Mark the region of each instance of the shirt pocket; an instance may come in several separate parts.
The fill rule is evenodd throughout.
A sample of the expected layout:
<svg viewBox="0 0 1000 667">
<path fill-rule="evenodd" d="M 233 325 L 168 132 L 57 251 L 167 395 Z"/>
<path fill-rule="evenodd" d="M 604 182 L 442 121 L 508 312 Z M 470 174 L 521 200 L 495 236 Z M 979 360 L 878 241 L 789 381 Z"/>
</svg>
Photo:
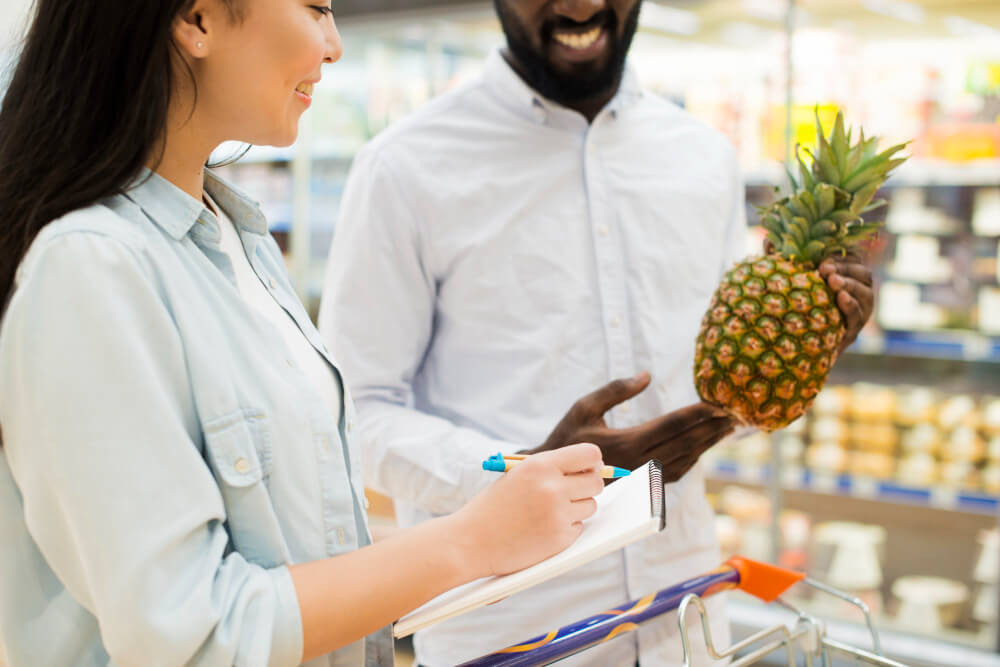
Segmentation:
<svg viewBox="0 0 1000 667">
<path fill-rule="evenodd" d="M 276 514 L 265 482 L 269 475 L 271 466 L 271 451 L 270 432 L 266 415 L 258 410 L 242 410 L 213 420 L 205 425 L 204 432 L 206 458 L 217 480 L 226 510 L 226 526 L 233 548 L 249 561 L 264 567 L 274 567 L 288 561 L 288 556 Z"/>
</svg>

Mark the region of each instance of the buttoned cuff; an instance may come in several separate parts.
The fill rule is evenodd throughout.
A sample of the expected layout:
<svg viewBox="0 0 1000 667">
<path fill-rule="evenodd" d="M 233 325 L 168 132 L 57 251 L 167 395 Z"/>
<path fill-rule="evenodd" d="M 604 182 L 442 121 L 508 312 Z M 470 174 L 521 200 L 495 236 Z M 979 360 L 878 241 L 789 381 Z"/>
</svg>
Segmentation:
<svg viewBox="0 0 1000 667">
<path fill-rule="evenodd" d="M 271 578 L 276 597 L 275 614 L 270 656 L 268 663 L 269 667 L 292 667 L 301 664 L 304 646 L 301 612 L 295 587 L 288 568 L 281 567 L 267 571 Z"/>
</svg>

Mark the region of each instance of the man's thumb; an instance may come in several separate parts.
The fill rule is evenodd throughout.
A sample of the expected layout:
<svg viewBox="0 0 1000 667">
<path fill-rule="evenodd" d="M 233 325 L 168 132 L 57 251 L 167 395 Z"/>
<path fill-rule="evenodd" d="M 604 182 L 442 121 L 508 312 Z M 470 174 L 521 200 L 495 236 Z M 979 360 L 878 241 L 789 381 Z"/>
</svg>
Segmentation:
<svg viewBox="0 0 1000 667">
<path fill-rule="evenodd" d="M 619 404 L 636 396 L 648 387 L 651 377 L 648 372 L 644 371 L 631 378 L 616 379 L 594 392 L 591 396 L 593 403 L 602 414 Z"/>
</svg>

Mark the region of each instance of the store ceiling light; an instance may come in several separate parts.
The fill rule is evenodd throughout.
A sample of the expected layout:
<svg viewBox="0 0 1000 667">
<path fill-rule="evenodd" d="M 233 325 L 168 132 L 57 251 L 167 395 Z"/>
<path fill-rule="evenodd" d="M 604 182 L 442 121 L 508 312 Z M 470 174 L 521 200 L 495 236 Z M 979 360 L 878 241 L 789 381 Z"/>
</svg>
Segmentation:
<svg viewBox="0 0 1000 667">
<path fill-rule="evenodd" d="M 646 1 L 642 6 L 640 17 L 640 24 L 643 28 L 685 35 L 694 35 L 700 30 L 700 19 L 696 14 L 690 11 L 668 7 Z"/>
<path fill-rule="evenodd" d="M 945 17 L 945 25 L 948 31 L 957 37 L 970 38 L 985 38 L 995 40 L 1000 38 L 1000 31 L 990 26 L 955 15 L 949 15 Z"/>
<path fill-rule="evenodd" d="M 906 22 L 914 24 L 924 24 L 926 21 L 926 12 L 924 8 L 911 2 L 907 2 L 903 0 L 863 0 L 863 6 L 868 10 L 874 13 L 893 18 Z"/>
</svg>

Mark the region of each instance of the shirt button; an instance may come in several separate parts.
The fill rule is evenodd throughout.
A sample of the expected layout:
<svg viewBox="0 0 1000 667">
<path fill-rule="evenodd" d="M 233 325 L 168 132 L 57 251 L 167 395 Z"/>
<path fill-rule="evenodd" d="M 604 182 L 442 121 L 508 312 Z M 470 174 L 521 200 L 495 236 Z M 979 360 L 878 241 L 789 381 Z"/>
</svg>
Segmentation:
<svg viewBox="0 0 1000 667">
<path fill-rule="evenodd" d="M 238 458 L 234 464 L 234 468 L 238 473 L 242 474 L 246 474 L 250 469 L 250 464 L 247 459 L 243 458 Z"/>
<path fill-rule="evenodd" d="M 350 434 L 353 430 L 353 420 L 349 420 L 347 423 L 346 430 Z"/>
<path fill-rule="evenodd" d="M 620 327 L 621 323 L 621 319 L 618 315 L 614 316 L 610 319 L 610 323 L 611 327 L 616 328 Z"/>
<path fill-rule="evenodd" d="M 342 527 L 338 527 L 336 533 L 337 531 L 337 538 L 340 545 L 345 545 L 345 532 Z"/>
<path fill-rule="evenodd" d="M 269 288 L 273 290 L 276 288 L 276 284 L 273 278 L 268 278 L 268 284 Z"/>
<path fill-rule="evenodd" d="M 599 228 L 599 233 L 601 237 L 607 237 L 609 234 L 609 229 L 607 225 L 602 224 Z"/>
<path fill-rule="evenodd" d="M 624 403 L 620 405 L 620 408 L 621 412 L 626 414 L 630 412 L 630 407 L 628 403 Z"/>
<path fill-rule="evenodd" d="M 285 361 L 290 368 L 295 368 L 295 364 L 293 360 L 289 359 Z"/>
</svg>

